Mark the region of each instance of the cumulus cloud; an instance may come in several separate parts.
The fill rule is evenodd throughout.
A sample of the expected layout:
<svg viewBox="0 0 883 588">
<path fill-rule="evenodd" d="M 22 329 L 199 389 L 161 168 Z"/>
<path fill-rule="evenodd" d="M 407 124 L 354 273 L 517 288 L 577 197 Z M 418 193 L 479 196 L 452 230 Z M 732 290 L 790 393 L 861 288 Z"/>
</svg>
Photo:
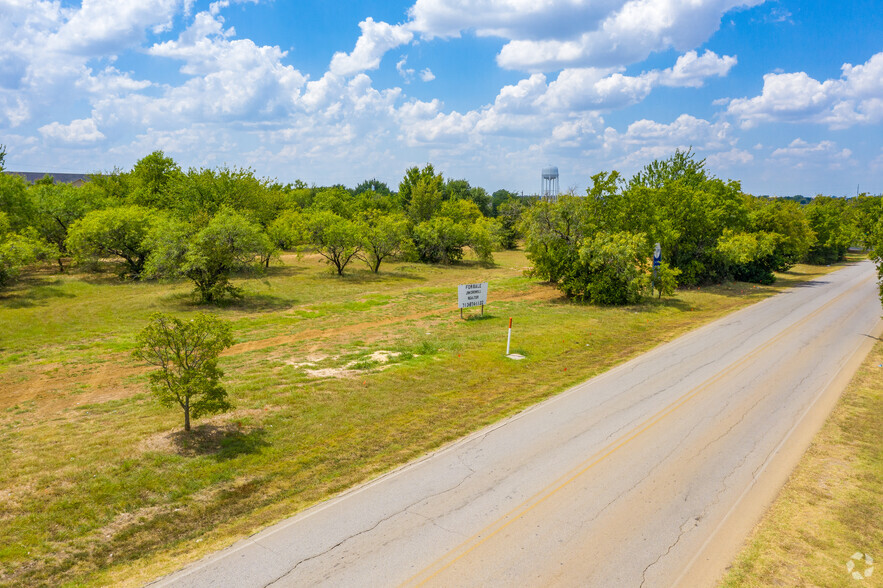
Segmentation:
<svg viewBox="0 0 883 588">
<path fill-rule="evenodd" d="M 672 68 L 648 71 L 636 76 L 630 76 L 607 69 L 589 68 L 569 68 L 561 71 L 556 80 L 549 84 L 546 94 L 538 101 L 552 109 L 605 110 L 619 109 L 643 101 L 656 86 L 701 87 L 708 76 L 725 76 L 736 62 L 736 57 L 720 56 L 708 50 L 700 57 L 692 51 L 680 57 Z"/>
<path fill-rule="evenodd" d="M 143 115 L 149 124 L 157 124 L 159 119 L 172 113 L 198 120 L 234 119 L 259 120 L 288 114 L 295 108 L 306 79 L 298 70 L 281 62 L 286 55 L 278 46 L 259 46 L 249 39 L 235 39 L 233 29 L 225 29 L 223 17 L 209 12 L 201 12 L 195 16 L 192 24 L 180 34 L 179 38 L 154 45 L 147 51 L 150 55 L 183 61 L 180 72 L 191 77 L 182 85 L 168 89 L 164 97 L 149 101 Z"/>
<path fill-rule="evenodd" d="M 479 35 L 494 35 L 508 40 L 497 57 L 499 66 L 509 69 L 544 72 L 571 67 L 611 68 L 639 62 L 654 52 L 672 49 L 688 51 L 703 43 L 718 29 L 722 16 L 732 9 L 760 4 L 765 0 L 694 0 L 690 2 L 674 2 L 670 0 L 546 0 L 542 2 L 529 2 L 518 0 L 418 0 L 409 12 L 411 28 L 428 38 L 459 36 L 463 31 L 472 30 Z"/>
<path fill-rule="evenodd" d="M 660 72 L 660 83 L 667 86 L 686 87 L 701 87 L 704 83 L 705 79 L 711 77 L 725 77 L 737 62 L 737 58 L 733 56 L 719 56 L 712 51 L 707 50 L 699 57 L 696 51 L 690 51 L 678 58 L 674 66 Z"/>
<path fill-rule="evenodd" d="M 728 151 L 724 151 L 713 153 L 706 158 L 706 162 L 710 169 L 727 169 L 750 163 L 754 160 L 754 156 L 749 152 L 738 148 L 734 148 Z"/>
<path fill-rule="evenodd" d="M 66 143 L 93 143 L 105 138 L 104 134 L 100 132 L 94 120 L 90 119 L 77 119 L 66 125 L 56 122 L 40 127 L 39 131 L 44 137 Z"/>
<path fill-rule="evenodd" d="M 436 77 L 433 73 L 429 68 L 424 68 L 426 69 L 421 70 L 420 75 L 421 80 L 425 82 L 435 81 Z"/>
<path fill-rule="evenodd" d="M 71 54 L 90 55 L 105 55 L 109 53 L 117 53 L 126 48 L 138 45 L 143 41 L 147 30 L 159 32 L 171 26 L 174 15 L 183 9 L 186 4 L 181 0 L 157 0 L 148 3 L 141 0 L 83 0 L 80 9 L 72 12 L 70 18 L 60 27 L 56 33 L 47 39 L 47 45 L 50 50 Z"/>
<path fill-rule="evenodd" d="M 768 122 L 815 123 L 826 125 L 833 129 L 841 129 L 860 124 L 874 124 L 883 121 L 883 53 L 877 53 L 862 65 L 843 64 L 841 77 L 820 82 L 804 72 L 788 73 L 772 73 L 764 76 L 764 85 L 761 95 L 751 98 L 741 98 L 730 101 L 726 112 L 738 120 L 743 128 L 749 128 Z"/>
<path fill-rule="evenodd" d="M 789 163 L 795 167 L 800 168 L 810 165 L 827 164 L 835 168 L 839 167 L 851 158 L 852 154 L 851 150 L 845 148 L 841 150 L 834 141 L 826 140 L 815 143 L 809 143 L 797 137 L 786 147 L 773 150 L 772 157 Z"/>
<path fill-rule="evenodd" d="M 388 51 L 411 41 L 414 35 L 402 25 L 390 25 L 384 22 L 376 22 L 370 17 L 360 23 L 361 35 L 357 41 L 354 50 L 349 54 L 341 52 L 335 53 L 331 61 L 330 70 L 334 75 L 349 76 L 364 71 L 377 69 L 384 54 Z"/>
<path fill-rule="evenodd" d="M 407 56 L 402 56 L 400 60 L 396 64 L 396 69 L 400 76 L 402 77 L 406 84 L 410 82 L 413 78 L 415 73 L 415 69 L 407 67 Z"/>
</svg>

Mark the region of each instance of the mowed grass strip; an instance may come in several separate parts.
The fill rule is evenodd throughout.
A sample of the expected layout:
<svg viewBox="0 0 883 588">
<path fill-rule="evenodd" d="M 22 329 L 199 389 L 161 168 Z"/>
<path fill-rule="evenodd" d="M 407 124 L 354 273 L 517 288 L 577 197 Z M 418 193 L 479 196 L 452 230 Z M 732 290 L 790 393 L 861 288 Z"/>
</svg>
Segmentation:
<svg viewBox="0 0 883 588">
<path fill-rule="evenodd" d="M 333 495 L 546 398 L 699 325 L 774 293 L 776 289 L 738 283 L 678 292 L 677 297 L 630 307 L 601 308 L 564 301 L 554 288 L 523 276 L 527 259 L 518 251 L 498 254 L 494 268 L 468 263 L 447 267 L 389 263 L 378 276 L 359 269 L 340 280 L 314 258 L 289 258 L 266 277 L 239 282 L 250 294 L 243 302 L 210 309 L 233 322 L 238 345 L 220 360 L 235 411 L 197 421 L 193 435 L 183 435 L 181 411 L 162 408 L 148 394 L 144 369 L 129 358 L 135 336 L 154 310 L 185 316 L 206 310 L 190 303 L 187 283 L 122 283 L 110 277 L 75 274 L 35 276 L 0 299 L 0 510 L 0 583 L 11 585 L 63 585 L 140 584 Z M 456 308 L 456 284 L 490 281 L 490 303 L 483 318 L 474 310 L 462 321 Z M 783 277 L 781 288 L 835 269 L 800 267 Z M 517 362 L 503 358 L 508 317 L 514 317 L 512 350 L 527 357 Z"/>
<path fill-rule="evenodd" d="M 725 588 L 775 586 L 804 586 L 847 587 L 883 585 L 883 366 L 883 342 L 878 342 L 860 368 L 832 413 L 773 504 L 754 532 L 722 583 Z M 851 573 L 863 573 L 870 568 L 864 558 L 852 559 L 855 554 L 869 555 L 875 564 L 870 576 L 857 581 Z M 851 559 L 851 570 L 846 566 Z"/>
</svg>

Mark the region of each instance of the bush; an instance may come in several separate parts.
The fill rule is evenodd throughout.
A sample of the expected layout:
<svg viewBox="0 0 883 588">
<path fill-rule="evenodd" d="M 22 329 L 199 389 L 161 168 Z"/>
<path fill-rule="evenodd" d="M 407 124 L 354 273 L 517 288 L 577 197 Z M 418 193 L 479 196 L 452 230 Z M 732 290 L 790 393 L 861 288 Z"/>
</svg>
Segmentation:
<svg viewBox="0 0 883 588">
<path fill-rule="evenodd" d="M 570 266 L 560 284 L 562 291 L 570 298 L 608 305 L 637 303 L 648 293 L 651 285 L 647 272 L 648 248 L 644 235 L 625 232 L 613 233 L 600 232 L 589 238 L 584 239 L 580 248 L 577 262 Z"/>
</svg>

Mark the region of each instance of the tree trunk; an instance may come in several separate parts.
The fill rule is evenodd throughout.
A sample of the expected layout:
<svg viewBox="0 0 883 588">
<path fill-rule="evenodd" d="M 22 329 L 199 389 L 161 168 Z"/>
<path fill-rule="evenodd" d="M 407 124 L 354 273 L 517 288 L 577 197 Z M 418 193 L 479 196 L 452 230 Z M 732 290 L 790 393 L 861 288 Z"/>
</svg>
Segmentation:
<svg viewBox="0 0 883 588">
<path fill-rule="evenodd" d="M 187 433 L 191 430 L 190 419 L 189 402 L 189 398 L 185 401 L 184 410 L 184 414 L 185 418 L 184 429 Z"/>
</svg>

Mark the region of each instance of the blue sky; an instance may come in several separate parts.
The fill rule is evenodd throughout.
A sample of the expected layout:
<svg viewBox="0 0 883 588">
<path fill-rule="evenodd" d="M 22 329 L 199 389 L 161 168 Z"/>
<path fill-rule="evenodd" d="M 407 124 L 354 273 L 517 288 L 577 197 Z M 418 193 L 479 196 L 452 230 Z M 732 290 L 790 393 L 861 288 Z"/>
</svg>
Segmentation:
<svg viewBox="0 0 883 588">
<path fill-rule="evenodd" d="M 836 3 L 819 0 L 339 0 L 223 0 L 88 0 L 84 1 L 0 0 L 0 143 L 7 145 L 7 168 L 24 171 L 87 172 L 130 168 L 141 157 L 160 148 L 183 166 L 250 166 L 257 174 L 287 182 L 354 185 L 373 176 L 396 187 L 407 167 L 430 162 L 447 177 L 466 179 L 491 191 L 502 188 L 529 193 L 539 190 L 541 167 L 558 165 L 562 187 L 584 191 L 592 174 L 615 169 L 628 176 L 650 161 L 691 146 L 716 176 L 741 180 L 747 193 L 852 195 L 856 190 L 883 193 L 883 17 L 875 1 Z"/>
</svg>

